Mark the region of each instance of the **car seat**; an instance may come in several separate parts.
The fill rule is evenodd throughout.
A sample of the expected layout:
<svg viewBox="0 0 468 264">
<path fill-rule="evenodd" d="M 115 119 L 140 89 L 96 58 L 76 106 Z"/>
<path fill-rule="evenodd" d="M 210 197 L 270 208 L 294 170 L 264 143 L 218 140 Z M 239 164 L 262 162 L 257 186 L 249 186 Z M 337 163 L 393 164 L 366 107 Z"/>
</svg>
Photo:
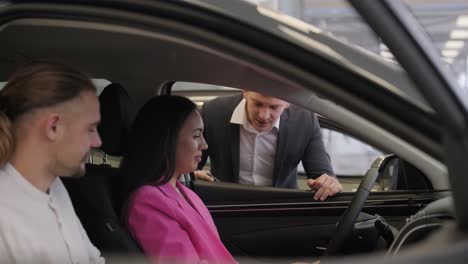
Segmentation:
<svg viewBox="0 0 468 264">
<path fill-rule="evenodd" d="M 122 223 L 120 217 L 121 206 L 118 202 L 118 194 L 121 189 L 120 185 L 121 181 L 118 168 L 114 168 L 106 164 L 97 165 L 91 164 L 86 164 L 86 174 L 80 178 L 74 178 L 66 177 L 61 179 L 67 189 L 76 212 L 91 241 L 101 252 L 104 256 L 108 254 L 121 254 L 134 253 L 138 254 L 142 252 L 138 245 Z M 123 156 L 126 148 L 126 141 L 132 118 L 131 100 L 124 88 L 118 84 L 114 83 L 107 86 L 99 96 L 101 115 L 101 120 L 98 130 L 102 140 L 102 145 L 100 149 L 105 155 Z"/>
</svg>

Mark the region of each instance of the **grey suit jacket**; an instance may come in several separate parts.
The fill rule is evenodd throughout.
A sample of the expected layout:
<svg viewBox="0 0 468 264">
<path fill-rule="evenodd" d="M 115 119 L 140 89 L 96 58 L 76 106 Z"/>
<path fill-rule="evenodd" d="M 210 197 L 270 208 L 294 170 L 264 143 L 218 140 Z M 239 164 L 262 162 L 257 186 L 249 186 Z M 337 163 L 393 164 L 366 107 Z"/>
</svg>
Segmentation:
<svg viewBox="0 0 468 264">
<path fill-rule="evenodd" d="M 297 166 L 301 160 L 308 178 L 316 178 L 324 173 L 334 176 L 329 157 L 325 150 L 317 117 L 312 113 L 291 105 L 281 115 L 274 166 L 272 187 L 297 188 Z M 211 171 L 220 181 L 239 182 L 239 167 L 240 125 L 230 123 L 232 113 L 242 99 L 242 95 L 235 95 L 216 98 L 204 104 L 201 112 L 205 127 L 204 134 L 209 147 L 203 154 L 203 158 L 199 166 L 199 170 L 203 167 L 209 155 L 211 163 Z"/>
</svg>

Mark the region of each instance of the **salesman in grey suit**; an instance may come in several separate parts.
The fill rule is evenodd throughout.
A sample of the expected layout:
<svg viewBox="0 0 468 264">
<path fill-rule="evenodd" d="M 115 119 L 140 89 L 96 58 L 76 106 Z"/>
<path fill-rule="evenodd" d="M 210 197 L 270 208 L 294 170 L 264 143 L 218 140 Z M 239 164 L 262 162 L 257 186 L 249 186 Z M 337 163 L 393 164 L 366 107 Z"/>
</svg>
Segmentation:
<svg viewBox="0 0 468 264">
<path fill-rule="evenodd" d="M 195 172 L 195 176 L 199 179 L 213 181 L 213 175 L 222 181 L 263 186 L 270 186 L 286 188 L 297 188 L 297 166 L 301 160 L 308 178 L 308 186 L 315 191 L 314 199 L 322 201 L 342 190 L 342 186 L 334 175 L 328 155 L 325 150 L 317 117 L 312 113 L 299 108 L 279 99 L 254 92 L 244 90 L 242 95 L 219 97 L 209 102 L 205 103 L 202 109 L 202 115 L 205 127 L 204 134 L 209 147 L 203 154 L 202 161 L 199 165 L 199 169 L 203 167 L 209 155 L 211 162 L 211 173 L 199 170 Z"/>
</svg>

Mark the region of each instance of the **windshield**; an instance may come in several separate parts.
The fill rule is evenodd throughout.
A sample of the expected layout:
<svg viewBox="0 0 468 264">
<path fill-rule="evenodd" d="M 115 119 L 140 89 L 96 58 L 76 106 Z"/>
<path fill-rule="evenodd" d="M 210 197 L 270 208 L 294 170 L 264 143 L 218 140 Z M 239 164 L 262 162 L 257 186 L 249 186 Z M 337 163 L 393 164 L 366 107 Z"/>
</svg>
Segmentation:
<svg viewBox="0 0 468 264">
<path fill-rule="evenodd" d="M 361 47 L 368 51 L 374 53 L 388 61 L 396 62 L 393 55 L 382 41 L 369 27 L 349 4 L 346 0 L 291 0 L 287 1 L 277 0 L 245 0 L 271 10 L 297 18 L 320 29 L 328 32 L 345 41 Z M 452 0 L 428 0 L 424 1 L 404 0 L 407 5 L 426 31 L 440 52 L 441 57 L 447 67 L 451 67 L 456 76 L 461 94 L 464 100 L 468 102 L 468 55 L 466 42 L 468 38 L 468 1 Z"/>
<path fill-rule="evenodd" d="M 467 103 L 468 101 L 468 82 L 467 78 L 468 66 L 468 54 L 466 41 L 468 40 L 468 1 L 459 1 L 451 0 L 449 1 L 435 0 L 421 2 L 413 0 L 405 0 L 404 3 L 406 3 L 410 10 L 426 32 L 438 50 L 442 59 L 452 70 L 456 75 L 460 97 Z"/>
</svg>

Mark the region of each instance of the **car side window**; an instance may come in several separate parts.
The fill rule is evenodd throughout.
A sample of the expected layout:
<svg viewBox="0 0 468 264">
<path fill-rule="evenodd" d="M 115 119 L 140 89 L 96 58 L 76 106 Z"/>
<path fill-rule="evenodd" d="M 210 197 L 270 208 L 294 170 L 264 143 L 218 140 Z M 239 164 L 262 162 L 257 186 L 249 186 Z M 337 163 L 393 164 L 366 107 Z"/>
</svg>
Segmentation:
<svg viewBox="0 0 468 264">
<path fill-rule="evenodd" d="M 322 135 L 325 147 L 331 159 L 331 161 L 335 174 L 340 177 L 355 176 L 364 176 L 366 172 L 370 167 L 373 161 L 378 157 L 384 153 L 369 145 L 341 132 L 322 127 Z"/>
<path fill-rule="evenodd" d="M 321 122 L 322 129 L 321 127 L 322 136 L 325 148 L 330 157 L 332 166 L 335 174 L 343 185 L 344 191 L 349 192 L 355 192 L 362 179 L 373 162 L 376 158 L 383 154 L 383 152 L 347 134 L 343 132 L 328 128 Z M 298 169 L 299 176 L 298 183 L 299 189 L 310 189 L 307 185 L 305 172 L 302 164 L 299 164 Z M 383 189 L 377 184 L 374 188 L 375 191 Z"/>
<path fill-rule="evenodd" d="M 333 169 L 343 186 L 345 192 L 352 192 L 356 191 L 364 176 L 373 163 L 378 157 L 387 153 L 377 149 L 370 145 L 363 142 L 347 133 L 345 129 L 341 128 L 332 121 L 318 114 L 324 145 L 330 157 Z M 377 182 L 372 191 L 410 190 L 421 189 L 430 189 L 426 183 L 428 179 L 410 164 L 404 161 L 398 161 L 398 166 L 396 166 Z M 205 103 L 217 97 L 231 95 L 240 94 L 242 90 L 234 88 L 200 83 L 174 82 L 171 87 L 171 94 L 188 97 L 200 107 Z M 307 179 L 304 168 L 300 162 L 297 169 L 299 177 L 297 181 L 299 190 L 309 190 L 307 183 Z M 413 176 L 417 174 L 419 183 L 400 176 L 393 175 L 405 175 L 409 173 Z M 211 166 L 209 157 L 202 170 L 210 171 Z"/>
<path fill-rule="evenodd" d="M 335 174 L 343 185 L 344 191 L 349 192 L 355 192 L 367 171 L 379 156 L 388 154 L 369 145 L 332 126 L 330 122 L 322 119 L 321 128 L 324 145 L 330 157 Z M 430 182 L 422 172 L 410 163 L 395 156 L 391 163 L 386 164 L 382 174 L 373 187 L 371 191 L 414 190 L 432 190 L 433 188 Z M 302 171 L 303 176 L 299 178 L 298 186 L 302 189 L 308 189 L 304 170 L 300 164 L 298 168 L 299 175 Z"/>
</svg>

